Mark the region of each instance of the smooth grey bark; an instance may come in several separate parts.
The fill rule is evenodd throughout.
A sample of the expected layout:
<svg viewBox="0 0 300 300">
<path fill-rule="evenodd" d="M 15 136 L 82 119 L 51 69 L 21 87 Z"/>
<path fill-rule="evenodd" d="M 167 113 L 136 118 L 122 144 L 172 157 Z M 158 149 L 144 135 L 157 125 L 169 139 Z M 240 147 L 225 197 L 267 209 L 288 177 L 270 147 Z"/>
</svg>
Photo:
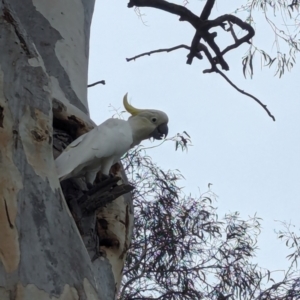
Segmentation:
<svg viewBox="0 0 300 300">
<path fill-rule="evenodd" d="M 0 190 L 0 300 L 53 299 L 96 299 L 107 300 L 114 299 L 121 279 L 123 266 L 130 241 L 133 223 L 133 210 L 130 196 L 120 197 L 115 202 L 100 210 L 97 220 L 104 219 L 109 223 L 105 235 L 116 237 L 119 243 L 113 246 L 101 245 L 104 255 L 92 262 L 62 193 L 55 169 L 52 146 L 53 138 L 53 125 L 65 129 L 74 138 L 96 126 L 88 116 L 87 93 L 87 76 L 89 33 L 94 4 L 94 0 L 67 0 L 61 1 L 33 0 L 1 0 L 0 5 Z M 116 222 L 123 225 L 115 232 Z M 111 215 L 117 216 L 118 221 L 111 221 Z M 54 156 L 59 155 L 59 150 L 55 149 Z"/>
</svg>

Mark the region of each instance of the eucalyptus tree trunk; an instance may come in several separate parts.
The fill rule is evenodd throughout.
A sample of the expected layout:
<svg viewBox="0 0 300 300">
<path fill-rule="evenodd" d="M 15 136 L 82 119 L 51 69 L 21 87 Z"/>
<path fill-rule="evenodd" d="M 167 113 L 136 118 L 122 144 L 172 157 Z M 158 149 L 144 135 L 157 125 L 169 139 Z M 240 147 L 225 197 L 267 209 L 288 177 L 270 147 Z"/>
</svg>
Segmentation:
<svg viewBox="0 0 300 300">
<path fill-rule="evenodd" d="M 92 215 L 92 222 L 82 224 L 83 232 L 79 231 L 66 202 L 55 169 L 54 159 L 62 149 L 58 145 L 52 150 L 54 136 L 69 136 L 73 139 L 96 126 L 89 117 L 87 98 L 87 75 L 90 27 L 94 4 L 94 0 L 66 0 L 60 1 L 38 0 L 1 0 L 0 5 L 0 173 L 0 300 L 93 299 L 111 300 L 115 298 L 121 279 L 126 252 L 130 243 L 133 220 L 133 213 L 130 195 L 122 196 L 97 211 L 97 216 Z M 92 228 L 100 241 L 95 249 L 88 249 L 87 239 L 84 235 Z"/>
</svg>

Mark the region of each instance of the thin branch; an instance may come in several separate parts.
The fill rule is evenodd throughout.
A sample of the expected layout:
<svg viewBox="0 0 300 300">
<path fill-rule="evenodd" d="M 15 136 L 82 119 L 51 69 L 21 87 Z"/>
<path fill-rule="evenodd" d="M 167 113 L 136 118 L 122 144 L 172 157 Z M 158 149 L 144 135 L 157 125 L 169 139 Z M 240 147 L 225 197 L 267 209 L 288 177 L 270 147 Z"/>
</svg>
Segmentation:
<svg viewBox="0 0 300 300">
<path fill-rule="evenodd" d="M 275 118 L 271 113 L 267 107 L 267 105 L 263 104 L 259 99 L 252 95 L 242 90 L 235 85 L 223 72 L 216 68 L 215 72 L 216 72 L 222 76 L 227 82 L 239 92 L 242 94 L 247 96 L 251 98 L 257 102 L 267 113 L 273 120 L 274 122 L 275 120 Z"/>
<path fill-rule="evenodd" d="M 189 51 L 190 47 L 189 46 L 182 44 L 183 45 L 176 46 L 176 47 L 160 49 L 148 52 L 143 53 L 136 56 L 130 58 L 126 58 L 127 63 L 128 62 L 144 56 L 150 56 L 151 54 L 165 52 L 169 53 L 169 52 L 182 48 L 188 49 Z"/>
<path fill-rule="evenodd" d="M 105 80 L 100 80 L 102 81 L 98 81 L 94 83 L 87 85 L 88 89 L 90 87 L 92 87 L 96 85 L 101 84 L 105 85 Z"/>
</svg>

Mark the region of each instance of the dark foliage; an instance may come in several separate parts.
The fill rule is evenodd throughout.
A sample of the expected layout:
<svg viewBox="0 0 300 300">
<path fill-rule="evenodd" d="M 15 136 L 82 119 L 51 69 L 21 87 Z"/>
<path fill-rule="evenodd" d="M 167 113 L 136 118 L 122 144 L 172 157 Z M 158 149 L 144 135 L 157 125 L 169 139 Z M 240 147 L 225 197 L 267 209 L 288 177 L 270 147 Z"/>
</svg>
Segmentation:
<svg viewBox="0 0 300 300">
<path fill-rule="evenodd" d="M 260 219 L 256 216 L 243 221 L 237 212 L 226 215 L 220 220 L 215 205 L 215 194 L 210 190 L 196 198 L 189 195 L 185 195 L 179 186 L 182 176 L 179 171 L 164 171 L 156 165 L 141 147 L 129 153 L 122 161 L 129 179 L 136 187 L 134 191 L 135 223 L 133 239 L 124 272 L 123 283 L 119 296 L 119 300 L 158 299 L 182 300 L 199 299 L 214 299 L 218 300 L 227 299 L 300 299 L 300 276 L 297 270 L 297 262 L 300 252 L 299 244 L 300 240 L 291 229 L 290 225 L 284 224 L 285 230 L 278 232 L 278 237 L 286 242 L 292 251 L 288 258 L 291 262 L 281 281 L 275 282 L 272 278 L 272 272 L 262 268 L 252 262 L 257 249 L 257 238 L 260 232 Z M 184 145 L 177 137 L 177 142 L 185 149 Z"/>
<path fill-rule="evenodd" d="M 275 74 L 281 77 L 286 70 L 290 71 L 296 63 L 296 56 L 300 51 L 300 40 L 299 36 L 300 30 L 300 13 L 299 15 L 300 3 L 298 0 L 251 0 L 253 1 L 248 1 L 235 11 L 236 14 L 242 16 L 249 25 L 255 26 L 258 15 L 263 16 L 265 23 L 265 29 L 269 30 L 268 32 L 274 41 L 273 45 L 275 50 L 275 55 L 273 55 L 268 51 L 262 49 L 263 46 L 258 44 L 254 38 L 253 38 L 248 50 L 242 61 L 244 76 L 249 75 L 252 77 L 254 72 L 254 59 L 256 55 L 259 55 L 261 59 L 262 65 L 270 67 L 276 65 Z M 269 44 L 267 49 L 270 49 Z M 259 32 L 260 28 L 256 30 Z"/>
</svg>

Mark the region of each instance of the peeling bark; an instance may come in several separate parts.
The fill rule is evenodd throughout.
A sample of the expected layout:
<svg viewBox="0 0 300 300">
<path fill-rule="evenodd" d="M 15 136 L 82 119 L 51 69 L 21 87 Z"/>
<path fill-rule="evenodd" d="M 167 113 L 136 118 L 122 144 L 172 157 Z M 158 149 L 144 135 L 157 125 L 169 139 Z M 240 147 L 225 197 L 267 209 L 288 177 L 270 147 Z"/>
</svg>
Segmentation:
<svg viewBox="0 0 300 300">
<path fill-rule="evenodd" d="M 97 214 L 97 231 L 100 238 L 100 249 L 103 256 L 107 258 L 112 266 L 112 269 L 116 286 L 116 292 L 119 291 L 122 278 L 123 269 L 126 258 L 126 254 L 129 248 L 131 242 L 133 225 L 134 220 L 132 200 L 130 194 L 125 194 L 104 207 L 100 208 Z M 123 178 L 123 179 L 127 184 L 126 176 L 122 168 L 118 171 L 117 175 Z"/>
<path fill-rule="evenodd" d="M 54 158 L 76 137 L 92 129 L 95 125 L 89 117 L 87 101 L 87 76 L 89 33 L 94 1 L 74 0 L 57 1 L 37 0 L 1 0 L 0 5 L 0 194 L 0 300 L 54 299 L 67 300 L 110 300 L 114 299 L 121 280 L 122 271 L 127 250 L 130 243 L 133 223 L 133 212 L 131 199 L 129 195 L 122 196 L 101 209 L 83 224 L 83 232 L 79 231 L 62 193 L 55 169 Z M 92 261 L 84 233 L 92 228 L 99 239 L 98 251 L 102 253 Z M 101 227 L 101 219 L 106 221 L 106 230 Z M 109 244 L 102 242 L 109 239 L 116 242 Z M 82 194 L 82 181 L 77 195 Z M 126 178 L 125 174 L 121 174 L 122 179 Z"/>
</svg>

